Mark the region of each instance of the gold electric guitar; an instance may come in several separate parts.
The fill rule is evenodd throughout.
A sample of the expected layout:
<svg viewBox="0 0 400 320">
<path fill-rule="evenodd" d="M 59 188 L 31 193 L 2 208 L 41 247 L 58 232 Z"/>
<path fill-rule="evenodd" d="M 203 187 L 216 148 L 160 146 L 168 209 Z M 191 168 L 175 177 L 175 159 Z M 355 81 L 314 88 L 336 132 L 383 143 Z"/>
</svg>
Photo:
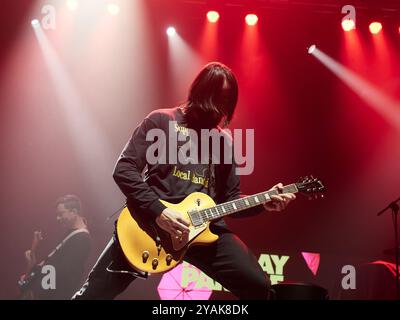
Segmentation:
<svg viewBox="0 0 400 320">
<path fill-rule="evenodd" d="M 203 193 L 197 192 L 188 195 L 182 202 L 175 204 L 160 200 L 166 207 L 171 208 L 181 213 L 190 223 L 188 236 L 183 238 L 174 238 L 155 223 L 149 224 L 137 218 L 133 218 L 135 212 L 130 212 L 127 207 L 123 209 L 117 221 L 116 231 L 123 252 L 132 267 L 141 272 L 154 273 L 159 273 L 167 271 L 177 265 L 183 258 L 189 247 L 195 245 L 207 245 L 217 240 L 218 236 L 212 233 L 209 228 L 210 222 L 225 216 L 272 201 L 270 196 L 279 194 L 278 190 L 271 190 L 217 205 L 212 198 Z M 316 197 L 324 191 L 324 187 L 321 181 L 311 176 L 305 178 L 300 182 L 284 186 L 282 193 L 301 193 Z"/>
</svg>

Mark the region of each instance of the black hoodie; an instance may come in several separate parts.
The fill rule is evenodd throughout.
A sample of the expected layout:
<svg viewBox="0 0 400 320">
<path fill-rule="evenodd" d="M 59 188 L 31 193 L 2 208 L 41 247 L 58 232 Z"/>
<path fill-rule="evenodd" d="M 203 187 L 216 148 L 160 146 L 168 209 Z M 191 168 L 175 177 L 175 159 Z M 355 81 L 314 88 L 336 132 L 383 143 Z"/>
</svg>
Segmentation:
<svg viewBox="0 0 400 320">
<path fill-rule="evenodd" d="M 155 110 L 148 115 L 134 131 L 133 135 L 126 145 L 118 160 L 113 173 L 114 180 L 127 198 L 128 207 L 133 209 L 143 217 L 154 219 L 166 208 L 159 200 L 165 200 L 172 203 L 177 203 L 181 201 L 188 195 L 194 192 L 202 192 L 210 195 L 217 204 L 240 198 L 240 178 L 235 172 L 236 164 L 217 164 L 215 164 L 215 185 L 210 177 L 211 166 L 207 163 L 193 163 L 183 164 L 178 161 L 171 162 L 169 148 L 172 146 L 171 155 L 179 156 L 180 148 L 190 140 L 195 143 L 192 138 L 185 141 L 177 141 L 176 145 L 171 145 L 179 131 L 183 136 L 187 135 L 187 126 L 182 108 L 176 108 Z M 146 136 L 151 129 L 159 129 L 158 133 L 163 132 L 166 137 L 165 141 L 158 141 L 159 145 L 165 145 L 164 159 L 167 163 L 158 163 L 152 164 L 147 161 L 146 152 L 154 150 L 153 139 L 146 140 Z M 260 213 L 263 209 L 262 205 L 242 211 L 234 216 L 248 216 Z M 221 226 L 226 226 L 221 219 L 217 224 Z M 169 128 L 173 131 L 172 135 L 168 136 Z M 144 176 L 141 174 L 145 169 Z M 220 128 L 217 129 L 222 132 Z"/>
</svg>

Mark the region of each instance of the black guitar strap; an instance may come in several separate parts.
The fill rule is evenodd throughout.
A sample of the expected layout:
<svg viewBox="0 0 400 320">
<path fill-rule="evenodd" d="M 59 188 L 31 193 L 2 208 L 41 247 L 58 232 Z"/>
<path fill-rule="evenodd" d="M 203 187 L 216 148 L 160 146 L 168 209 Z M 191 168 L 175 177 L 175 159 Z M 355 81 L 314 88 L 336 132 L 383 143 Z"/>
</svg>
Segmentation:
<svg viewBox="0 0 400 320">
<path fill-rule="evenodd" d="M 211 160 L 210 158 L 209 167 L 209 182 L 208 195 L 213 198 L 214 198 L 217 196 L 216 191 L 216 185 L 215 168 L 215 164 L 213 164 Z"/>
<path fill-rule="evenodd" d="M 218 167 L 212 160 L 212 148 L 210 143 L 209 162 L 209 182 L 208 195 L 212 198 L 217 202 L 218 200 L 218 178 L 219 180 L 218 173 Z M 220 150 L 220 154 L 221 156 L 221 152 Z"/>
</svg>

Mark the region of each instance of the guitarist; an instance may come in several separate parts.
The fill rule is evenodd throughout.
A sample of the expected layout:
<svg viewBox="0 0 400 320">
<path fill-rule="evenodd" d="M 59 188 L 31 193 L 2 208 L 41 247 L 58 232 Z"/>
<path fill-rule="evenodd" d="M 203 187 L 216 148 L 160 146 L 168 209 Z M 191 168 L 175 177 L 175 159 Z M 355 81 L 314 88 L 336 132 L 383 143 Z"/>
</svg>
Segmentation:
<svg viewBox="0 0 400 320">
<path fill-rule="evenodd" d="M 189 128 L 196 130 L 217 128 L 222 133 L 220 126 L 229 124 L 233 116 L 238 97 L 238 88 L 237 81 L 232 71 L 223 64 L 215 62 L 205 66 L 192 83 L 187 100 L 182 106 L 170 109 L 160 109 L 149 114 L 136 129 L 122 152 L 114 170 L 113 176 L 118 186 L 127 198 L 127 205 L 135 219 L 146 221 L 149 225 L 156 224 L 172 236 L 178 238 L 187 235 L 189 222 L 184 219 L 180 213 L 163 205 L 159 200 L 177 203 L 193 192 L 202 192 L 210 195 L 216 203 L 220 203 L 240 198 L 240 181 L 235 172 L 236 165 L 229 162 L 216 165 L 209 163 L 149 163 L 146 153 L 151 143 L 145 138 L 150 129 L 160 129 L 166 133 L 170 133 L 169 129 L 172 120 L 176 131 L 185 132 Z M 223 219 L 211 223 L 210 230 L 219 236 L 218 240 L 207 246 L 191 246 L 183 259 L 196 266 L 231 292 L 240 299 L 268 299 L 271 285 L 270 281 L 259 265 L 257 260 L 244 243 L 230 231 Z M 86 282 L 79 292 L 75 294 L 74 299 L 113 299 L 124 290 L 135 278 L 135 271 L 128 264 L 118 243 L 118 239 L 114 235 L 90 273 Z M 257 214 L 263 211 L 282 211 L 295 197 L 293 193 L 281 194 L 271 197 L 272 201 L 241 212 L 238 216 L 247 216 Z M 282 191 L 283 184 L 279 183 L 272 188 Z M 174 152 L 179 153 L 182 146 L 179 141 Z M 169 145 L 164 148 L 171 153 Z M 166 144 L 170 144 L 170 139 L 166 138 Z M 196 179 L 191 179 L 190 175 L 196 175 Z M 141 174 L 147 168 L 143 179 Z"/>
<path fill-rule="evenodd" d="M 56 206 L 57 220 L 65 231 L 64 238 L 44 260 L 38 263 L 36 256 L 36 250 L 42 238 L 42 232 L 34 231 L 34 237 L 31 249 L 25 252 L 27 267 L 26 273 L 22 276 L 19 282 L 21 293 L 20 299 L 51 300 L 70 299 L 73 294 L 81 284 L 82 279 L 84 272 L 85 264 L 90 252 L 91 242 L 86 220 L 81 214 L 81 203 L 79 198 L 74 195 L 67 195 L 60 198 L 56 201 Z M 48 283 L 51 271 L 47 266 L 51 266 L 55 273 L 54 284 Z M 48 285 L 43 285 L 44 281 Z"/>
</svg>

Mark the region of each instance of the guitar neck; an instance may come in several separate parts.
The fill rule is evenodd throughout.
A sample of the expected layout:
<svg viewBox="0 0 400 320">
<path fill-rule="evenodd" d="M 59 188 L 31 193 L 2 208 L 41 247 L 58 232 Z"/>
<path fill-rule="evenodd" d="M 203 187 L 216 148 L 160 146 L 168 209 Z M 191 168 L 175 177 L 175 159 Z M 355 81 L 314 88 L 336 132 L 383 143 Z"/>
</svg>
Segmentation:
<svg viewBox="0 0 400 320">
<path fill-rule="evenodd" d="M 271 195 L 279 195 L 280 192 L 277 190 L 270 190 L 241 198 L 220 204 L 210 208 L 199 210 L 198 212 L 203 222 L 214 220 L 257 206 L 271 201 Z M 297 193 L 298 191 L 296 184 L 291 184 L 283 187 L 282 193 Z"/>
</svg>

